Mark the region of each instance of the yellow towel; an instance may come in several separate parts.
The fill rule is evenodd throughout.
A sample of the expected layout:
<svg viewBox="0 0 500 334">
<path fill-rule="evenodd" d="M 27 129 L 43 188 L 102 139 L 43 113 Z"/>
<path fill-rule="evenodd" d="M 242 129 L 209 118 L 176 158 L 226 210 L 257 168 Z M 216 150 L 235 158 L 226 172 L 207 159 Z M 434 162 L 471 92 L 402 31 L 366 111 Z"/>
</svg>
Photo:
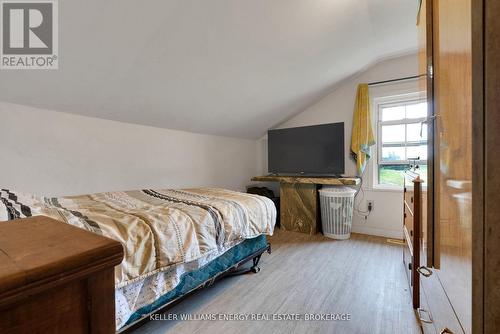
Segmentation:
<svg viewBox="0 0 500 334">
<path fill-rule="evenodd" d="M 367 163 L 371 156 L 370 149 L 375 143 L 372 127 L 369 96 L 369 89 L 367 84 L 359 84 L 358 86 L 354 112 L 352 133 L 351 146 L 351 153 L 357 164 L 357 169 L 358 175 L 362 175 Z"/>
</svg>

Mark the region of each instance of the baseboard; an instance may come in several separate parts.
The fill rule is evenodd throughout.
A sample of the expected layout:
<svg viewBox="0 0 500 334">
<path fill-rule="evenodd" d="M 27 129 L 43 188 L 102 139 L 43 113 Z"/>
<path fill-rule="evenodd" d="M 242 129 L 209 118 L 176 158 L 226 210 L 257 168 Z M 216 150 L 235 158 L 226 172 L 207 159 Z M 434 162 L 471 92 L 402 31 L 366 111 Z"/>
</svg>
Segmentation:
<svg viewBox="0 0 500 334">
<path fill-rule="evenodd" d="M 356 224 L 352 226 L 352 232 L 357 233 L 369 235 L 380 236 L 390 238 L 398 239 L 402 239 L 403 235 L 402 230 L 397 230 L 387 229 L 372 227 L 364 225 L 358 225 Z"/>
</svg>

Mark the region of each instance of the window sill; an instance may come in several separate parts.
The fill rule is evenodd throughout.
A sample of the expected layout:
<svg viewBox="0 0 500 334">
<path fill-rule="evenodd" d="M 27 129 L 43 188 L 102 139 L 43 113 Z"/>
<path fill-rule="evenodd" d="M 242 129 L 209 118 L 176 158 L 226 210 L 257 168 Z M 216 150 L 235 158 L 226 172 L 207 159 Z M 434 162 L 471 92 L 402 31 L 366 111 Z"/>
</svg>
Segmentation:
<svg viewBox="0 0 500 334">
<path fill-rule="evenodd" d="M 393 192 L 403 192 L 403 188 L 402 186 L 398 186 L 380 185 L 374 185 L 368 190 L 372 191 L 376 191 Z"/>
<path fill-rule="evenodd" d="M 403 192 L 403 190 L 404 190 L 402 186 L 398 186 L 380 185 L 374 185 L 369 188 L 365 190 L 369 191 L 373 191 L 392 192 L 398 192 L 396 193 Z M 427 191 L 427 187 L 425 186 L 422 187 L 422 192 L 426 193 Z"/>
</svg>

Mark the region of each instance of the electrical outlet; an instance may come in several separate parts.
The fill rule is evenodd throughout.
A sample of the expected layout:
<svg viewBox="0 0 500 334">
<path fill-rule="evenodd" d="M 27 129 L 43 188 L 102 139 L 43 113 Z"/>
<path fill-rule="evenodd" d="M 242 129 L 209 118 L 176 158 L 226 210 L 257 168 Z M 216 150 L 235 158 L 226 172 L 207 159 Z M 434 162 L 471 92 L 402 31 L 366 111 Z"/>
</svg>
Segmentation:
<svg viewBox="0 0 500 334">
<path fill-rule="evenodd" d="M 374 200 L 367 200 L 367 208 L 369 212 L 372 212 L 374 209 Z"/>
</svg>

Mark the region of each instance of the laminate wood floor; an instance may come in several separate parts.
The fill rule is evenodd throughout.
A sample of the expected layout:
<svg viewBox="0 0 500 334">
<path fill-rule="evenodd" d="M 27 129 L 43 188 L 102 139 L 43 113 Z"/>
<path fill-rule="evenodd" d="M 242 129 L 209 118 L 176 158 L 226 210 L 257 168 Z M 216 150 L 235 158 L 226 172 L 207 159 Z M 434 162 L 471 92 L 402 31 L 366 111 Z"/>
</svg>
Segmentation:
<svg viewBox="0 0 500 334">
<path fill-rule="evenodd" d="M 167 312 L 179 316 L 183 314 L 273 314 L 328 314 L 339 313 L 350 314 L 350 321 L 257 321 L 194 321 L 150 321 L 135 330 L 133 334 L 146 333 L 156 334 L 213 333 L 282 333 L 286 334 L 303 333 L 378 333 L 382 334 L 397 333 L 422 333 L 411 305 L 411 298 L 402 263 L 402 246 L 387 243 L 385 238 L 353 234 L 350 240 L 336 241 L 317 235 L 313 236 L 278 230 L 270 240 L 273 250 L 272 254 L 264 254 L 260 262 L 261 272 L 222 279 L 210 288 L 199 291 Z"/>
</svg>

